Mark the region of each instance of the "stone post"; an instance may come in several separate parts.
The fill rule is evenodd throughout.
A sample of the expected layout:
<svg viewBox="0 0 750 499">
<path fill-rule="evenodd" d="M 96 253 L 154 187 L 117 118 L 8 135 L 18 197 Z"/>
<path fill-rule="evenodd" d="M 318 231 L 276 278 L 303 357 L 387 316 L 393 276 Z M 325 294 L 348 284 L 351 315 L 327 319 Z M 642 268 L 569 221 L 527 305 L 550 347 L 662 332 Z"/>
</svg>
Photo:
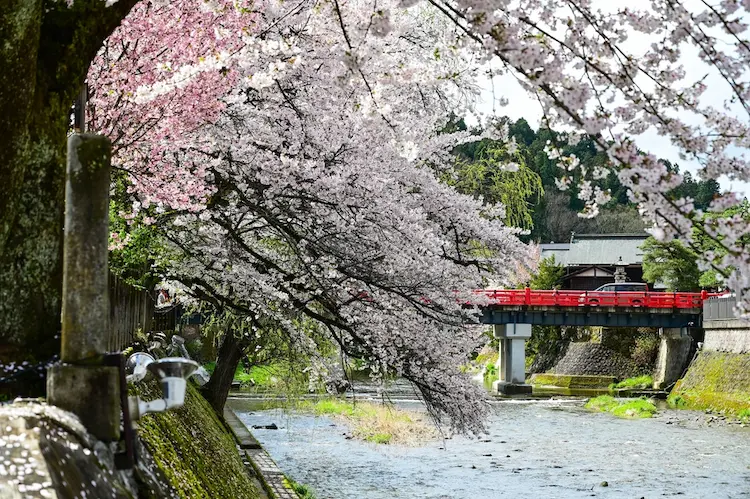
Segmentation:
<svg viewBox="0 0 750 499">
<path fill-rule="evenodd" d="M 531 324 L 506 324 L 504 325 L 494 325 L 494 331 L 495 337 L 499 338 L 499 352 L 497 364 L 499 379 L 494 388 L 501 393 L 508 394 L 530 393 L 532 387 L 525 384 L 525 343 L 531 336 Z"/>
<path fill-rule="evenodd" d="M 692 338 L 688 333 L 686 328 L 662 328 L 660 331 L 660 344 L 655 371 L 653 376 L 654 382 L 653 387 L 656 389 L 662 389 L 667 387 L 677 381 L 681 375 L 689 359 L 690 350 L 692 342 Z"/>
<path fill-rule="evenodd" d="M 48 399 L 50 403 L 76 414 L 91 433 L 101 440 L 119 440 L 120 408 L 119 375 L 118 368 L 102 366 L 102 362 L 108 346 L 109 322 L 108 255 L 108 224 L 111 145 L 106 137 L 90 134 L 75 134 L 68 138 L 63 269 L 62 337 L 61 364 L 50 368 L 48 378 Z"/>
</svg>

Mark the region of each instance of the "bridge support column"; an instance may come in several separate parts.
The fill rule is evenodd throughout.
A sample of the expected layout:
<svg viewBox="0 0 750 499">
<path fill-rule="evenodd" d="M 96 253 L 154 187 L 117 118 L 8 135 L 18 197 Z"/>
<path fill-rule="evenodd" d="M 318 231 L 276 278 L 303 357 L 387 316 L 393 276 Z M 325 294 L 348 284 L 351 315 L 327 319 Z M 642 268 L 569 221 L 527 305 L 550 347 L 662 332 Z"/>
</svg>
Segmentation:
<svg viewBox="0 0 750 499">
<path fill-rule="evenodd" d="M 499 380 L 493 384 L 493 389 L 500 393 L 509 395 L 514 394 L 531 393 L 532 389 L 531 385 L 525 384 L 525 343 L 531 336 L 531 324 L 504 324 L 502 325 L 494 325 L 494 336 L 499 339 L 499 351 L 498 360 L 496 365 L 499 373 Z"/>
<path fill-rule="evenodd" d="M 660 344 L 655 371 L 653 376 L 655 389 L 664 389 L 678 380 L 690 359 L 688 357 L 690 353 L 692 338 L 688 333 L 687 328 L 660 328 Z"/>
</svg>

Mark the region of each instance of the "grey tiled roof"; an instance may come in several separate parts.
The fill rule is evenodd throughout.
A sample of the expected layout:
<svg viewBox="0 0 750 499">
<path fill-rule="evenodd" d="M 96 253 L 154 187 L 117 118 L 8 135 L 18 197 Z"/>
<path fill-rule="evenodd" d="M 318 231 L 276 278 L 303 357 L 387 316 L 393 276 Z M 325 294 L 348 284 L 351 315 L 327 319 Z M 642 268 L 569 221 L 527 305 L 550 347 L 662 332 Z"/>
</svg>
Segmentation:
<svg viewBox="0 0 750 499">
<path fill-rule="evenodd" d="M 541 257 L 545 258 L 554 255 L 557 263 L 570 266 L 575 265 L 633 265 L 642 264 L 643 252 L 640 247 L 650 235 L 645 234 L 594 234 L 576 235 L 571 243 L 554 243 L 541 245 Z"/>
</svg>

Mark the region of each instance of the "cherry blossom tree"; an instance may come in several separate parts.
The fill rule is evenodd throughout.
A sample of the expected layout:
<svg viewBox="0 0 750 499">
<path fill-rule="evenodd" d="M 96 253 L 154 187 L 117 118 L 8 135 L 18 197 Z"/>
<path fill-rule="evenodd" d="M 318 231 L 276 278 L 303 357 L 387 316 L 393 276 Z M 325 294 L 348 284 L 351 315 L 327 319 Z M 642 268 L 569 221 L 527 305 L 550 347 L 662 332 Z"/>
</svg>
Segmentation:
<svg viewBox="0 0 750 499">
<path fill-rule="evenodd" d="M 602 4 L 581 0 L 553 0 L 485 3 L 464 0 L 431 2 L 464 31 L 463 42 L 499 60 L 498 73 L 511 73 L 539 100 L 548 126 L 557 126 L 595 136 L 598 146 L 609 154 L 611 165 L 650 224 L 655 238 L 666 241 L 676 236 L 692 248 L 694 232 L 715 242 L 721 251 L 700 253 L 702 269 L 712 268 L 724 277 L 726 285 L 742 297 L 740 309 L 747 313 L 750 294 L 750 253 L 740 238 L 749 231 L 748 220 L 738 216 L 726 218 L 703 217 L 691 199 L 671 197 L 668 192 L 682 182 L 682 176 L 668 170 L 652 151 L 639 152 L 634 139 L 645 131 L 655 132 L 678 148 L 682 157 L 698 165 L 702 178 L 746 182 L 748 178 L 748 70 L 748 2 L 735 0 L 707 1 L 654 0 L 637 8 L 627 4 Z M 591 179 L 606 175 L 606 171 L 584 171 L 579 194 L 587 203 L 585 215 L 595 215 L 609 194 L 592 187 Z M 550 154 L 560 160 L 562 189 L 570 182 L 565 173 L 580 167 L 575 157 L 562 157 L 554 144 L 550 144 Z M 742 202 L 743 194 L 728 191 L 713 201 L 709 211 L 721 212 Z"/>
<path fill-rule="evenodd" d="M 451 113 L 471 105 L 475 62 L 471 54 L 452 47 L 453 27 L 429 8 L 390 16 L 372 11 L 368 2 L 351 2 L 345 6 L 267 2 L 257 7 L 257 29 L 243 37 L 245 45 L 235 53 L 236 85 L 223 95 L 220 116 L 192 129 L 182 129 L 180 141 L 161 141 L 160 167 L 133 161 L 124 147 L 118 167 L 134 172 L 133 192 L 141 211 L 165 226 L 166 237 L 180 250 L 168 273 L 200 298 L 241 312 L 249 324 L 243 336 L 262 335 L 269 322 L 283 329 L 294 344 L 318 360 L 313 368 L 328 376 L 338 372 L 309 337 L 310 327 L 336 344 L 345 353 L 366 360 L 376 377 L 394 373 L 413 382 L 434 413 L 460 430 L 479 431 L 486 408 L 482 390 L 458 372 L 480 340 L 480 333 L 471 325 L 478 311 L 464 305 L 477 299 L 470 293 L 491 279 L 511 284 L 531 261 L 530 252 L 516 237 L 518 230 L 504 226 L 502 206 L 486 206 L 439 181 L 434 170 L 450 166 L 452 146 L 475 138 L 465 132 L 439 134 Z M 204 169 L 202 195 L 192 196 L 193 204 L 153 195 L 150 186 L 160 184 L 159 176 L 176 169 L 193 172 Z M 233 373 L 243 341 L 229 337 L 226 372 Z M 95 103 L 94 114 L 106 114 L 109 100 Z M 150 102 L 132 100 L 134 112 Z M 153 95 L 158 82 L 140 90 Z M 109 95 L 109 88 L 100 85 L 96 94 Z M 216 406 L 222 404 L 226 394 L 219 390 Z"/>
<path fill-rule="evenodd" d="M 197 162 L 194 168 L 186 168 L 171 157 L 174 151 L 187 148 L 197 150 L 202 139 L 199 128 L 217 119 L 225 104 L 222 98 L 236 85 L 240 74 L 237 67 L 238 55 L 246 46 L 245 38 L 255 29 L 256 13 L 251 9 L 252 2 L 175 0 L 168 2 L 141 2 L 104 43 L 88 72 L 89 92 L 87 124 L 90 129 L 111 138 L 117 168 L 127 172 L 132 192 L 138 192 L 139 203 L 167 205 L 174 209 L 198 209 L 208 194 L 205 167 Z"/>
</svg>

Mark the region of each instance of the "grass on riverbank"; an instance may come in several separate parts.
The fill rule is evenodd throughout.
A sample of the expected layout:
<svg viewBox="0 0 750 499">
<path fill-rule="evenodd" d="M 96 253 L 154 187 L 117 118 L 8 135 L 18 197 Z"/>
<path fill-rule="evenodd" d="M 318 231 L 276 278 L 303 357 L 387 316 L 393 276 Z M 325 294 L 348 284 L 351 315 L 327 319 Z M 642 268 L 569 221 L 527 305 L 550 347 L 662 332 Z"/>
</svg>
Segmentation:
<svg viewBox="0 0 750 499">
<path fill-rule="evenodd" d="M 295 481 L 287 476 L 284 476 L 284 485 L 293 490 L 297 495 L 301 499 L 316 499 L 316 497 L 312 491 L 307 485 L 301 484 Z"/>
<path fill-rule="evenodd" d="M 339 399 L 325 399 L 315 402 L 302 402 L 298 408 L 307 411 L 323 416 L 329 416 L 341 419 L 349 426 L 353 437 L 374 443 L 383 444 L 417 445 L 423 442 L 437 437 L 438 433 L 434 426 L 427 419 L 427 415 L 399 409 L 388 405 L 365 402 L 359 402 L 355 404 Z"/>
<path fill-rule="evenodd" d="M 628 418 L 651 418 L 657 411 L 655 405 L 649 400 L 645 398 L 631 399 L 620 399 L 607 395 L 603 395 L 591 399 L 586 403 L 585 408 L 596 410 L 603 412 L 609 412 L 619 417 Z"/>
<path fill-rule="evenodd" d="M 641 375 L 643 376 L 632 377 L 610 385 L 609 388 L 610 392 L 623 389 L 637 390 L 642 389 L 649 389 L 653 387 L 653 378 L 649 375 Z"/>
</svg>

